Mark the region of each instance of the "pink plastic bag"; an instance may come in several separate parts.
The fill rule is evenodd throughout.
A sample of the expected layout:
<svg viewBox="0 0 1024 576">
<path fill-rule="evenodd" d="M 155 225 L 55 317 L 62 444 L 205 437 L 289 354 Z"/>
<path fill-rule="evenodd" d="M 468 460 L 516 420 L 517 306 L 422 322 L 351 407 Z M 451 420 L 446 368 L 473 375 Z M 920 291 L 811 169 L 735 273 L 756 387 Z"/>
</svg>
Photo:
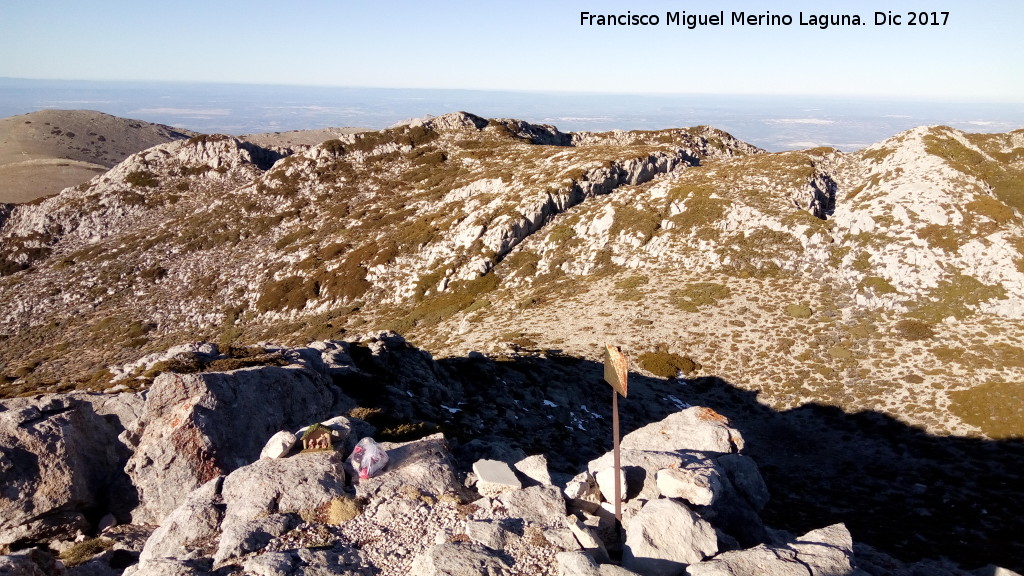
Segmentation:
<svg viewBox="0 0 1024 576">
<path fill-rule="evenodd" d="M 357 444 L 349 458 L 350 463 L 361 479 L 366 479 L 377 475 L 387 464 L 389 460 L 387 453 L 371 437 L 364 437 Z"/>
</svg>

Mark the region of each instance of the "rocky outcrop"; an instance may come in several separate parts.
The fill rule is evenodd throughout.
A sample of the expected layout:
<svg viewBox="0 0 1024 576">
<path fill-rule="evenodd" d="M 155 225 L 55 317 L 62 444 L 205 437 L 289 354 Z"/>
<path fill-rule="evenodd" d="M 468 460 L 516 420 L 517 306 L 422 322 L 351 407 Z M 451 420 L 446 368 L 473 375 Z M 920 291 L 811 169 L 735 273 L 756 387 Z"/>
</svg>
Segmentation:
<svg viewBox="0 0 1024 576">
<path fill-rule="evenodd" d="M 782 576 L 794 575 L 826 576 L 844 574 L 866 574 L 854 571 L 853 558 L 853 543 L 848 530 L 841 523 L 813 531 L 780 545 L 761 545 L 745 550 L 726 552 L 711 559 L 687 566 L 686 573 L 690 576 L 745 576 L 749 575 Z"/>
<path fill-rule="evenodd" d="M 764 527 L 759 514 L 769 496 L 756 464 L 744 454 L 745 440 L 726 418 L 707 408 L 690 407 L 628 433 L 621 441 L 625 481 L 622 532 L 614 524 L 608 489 L 599 489 L 593 474 L 610 468 L 610 452 L 594 460 L 574 479 L 554 485 L 546 457 L 515 455 L 507 461 L 477 461 L 475 467 L 453 457 L 447 437 L 438 433 L 407 442 L 379 442 L 389 458 L 386 468 L 368 479 L 354 476 L 347 456 L 358 438 L 373 431 L 355 417 L 320 418 L 315 410 L 350 405 L 333 383 L 382 377 L 408 352 L 396 335 L 380 335 L 375 352 L 340 342 L 319 342 L 307 348 L 279 350 L 297 363 L 293 367 L 263 366 L 220 373 L 166 374 L 146 394 L 64 395 L 6 401 L 0 415 L 4 459 L 0 461 L 8 497 L 1 535 L 8 546 L 38 546 L 37 550 L 0 557 L 0 566 L 16 574 L 59 574 L 66 568 L 41 550 L 48 545 L 66 556 L 68 574 L 202 575 L 238 572 L 284 576 L 319 573 L 397 574 L 526 574 L 575 576 L 803 574 L 912 574 L 915 569 L 865 547 L 861 566 L 849 532 L 839 523 L 796 537 Z M 294 437 L 303 431 L 286 420 L 304 418 L 303 430 L 317 423 L 336 432 L 334 448 L 300 452 L 282 449 L 276 457 L 259 458 L 262 446 L 278 426 Z M 124 498 L 109 483 L 130 478 L 121 469 L 133 449 L 129 469 L 138 488 L 126 484 L 126 491 L 141 498 L 140 507 L 129 519 L 125 511 L 96 523 L 92 520 Z M 437 380 L 419 389 L 406 372 L 387 393 L 406 398 L 442 385 L 448 376 L 442 371 L 425 371 Z M 175 441 L 184 421 L 204 450 Z M 957 568 L 931 562 L 927 567 L 940 576 L 964 576 Z M 177 502 L 150 527 L 140 523 L 152 513 Z M 75 534 L 100 536 L 80 545 L 69 541 Z M 41 469 L 24 468 L 25 462 L 39 462 Z M 196 471 L 212 474 L 202 484 Z"/>
<path fill-rule="evenodd" d="M 212 544 L 216 542 L 224 515 L 222 494 L 223 477 L 217 477 L 190 493 L 183 503 L 163 520 L 147 541 L 139 556 L 139 561 L 144 564 L 166 558 L 183 558 L 188 556 L 195 550 L 199 550 L 210 556 L 216 551 Z"/>
<path fill-rule="evenodd" d="M 175 140 L 131 155 L 104 174 L 94 177 L 89 183 L 68 189 L 39 203 L 18 205 L 7 218 L 0 217 L 0 238 L 14 246 L 34 238 L 45 238 L 48 246 L 55 245 L 66 237 L 78 241 L 96 242 L 105 237 L 132 229 L 142 220 L 151 219 L 153 213 L 177 202 L 176 194 L 170 193 L 161 186 L 168 180 L 179 182 L 177 190 L 187 189 L 186 185 L 235 184 L 255 177 L 271 166 L 280 156 L 273 152 L 223 135 L 200 135 L 184 140 Z"/>
<path fill-rule="evenodd" d="M 623 556 L 623 566 L 636 572 L 653 576 L 667 576 L 677 574 L 687 565 L 697 563 L 718 553 L 718 543 L 714 528 L 684 504 L 670 499 L 658 499 L 647 503 L 633 518 L 627 533 Z"/>
<path fill-rule="evenodd" d="M 7 576 L 63 576 L 66 572 L 65 567 L 51 555 L 39 549 L 33 549 L 0 557 L 0 574 Z"/>
<path fill-rule="evenodd" d="M 33 399 L 6 401 L 0 413 L 0 475 L 4 488 L 0 498 L 0 546 L 23 545 L 91 531 L 100 518 L 110 512 L 126 523 L 133 502 L 137 501 L 135 491 L 122 471 L 130 453 L 118 436 L 124 429 L 114 416 L 109 419 L 98 413 L 86 396 L 49 395 Z M 137 398 L 126 394 L 128 403 Z"/>
<path fill-rule="evenodd" d="M 351 402 L 320 373 L 303 366 L 265 366 L 237 370 L 225 373 L 163 374 L 156 379 L 147 397 L 145 423 L 138 433 L 138 443 L 126 469 L 139 490 L 143 504 L 137 512 L 137 518 L 158 522 L 180 504 L 190 491 L 220 475 L 224 475 L 259 458 L 263 446 L 272 435 L 283 429 L 296 429 L 306 423 L 320 421 L 351 408 Z M 240 433 L 239 425 L 245 423 L 244 433 Z"/>
</svg>

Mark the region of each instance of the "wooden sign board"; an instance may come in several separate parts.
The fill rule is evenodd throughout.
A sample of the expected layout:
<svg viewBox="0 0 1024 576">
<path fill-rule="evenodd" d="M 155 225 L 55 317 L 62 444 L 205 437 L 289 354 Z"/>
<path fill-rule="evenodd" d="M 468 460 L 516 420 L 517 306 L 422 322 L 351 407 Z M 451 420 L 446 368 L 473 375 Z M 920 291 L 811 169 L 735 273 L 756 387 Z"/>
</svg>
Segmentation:
<svg viewBox="0 0 1024 576">
<path fill-rule="evenodd" d="M 609 383 L 615 391 L 623 397 L 627 397 L 628 387 L 627 379 L 628 375 L 628 361 L 626 357 L 619 348 L 606 344 L 604 363 L 604 380 Z"/>
</svg>

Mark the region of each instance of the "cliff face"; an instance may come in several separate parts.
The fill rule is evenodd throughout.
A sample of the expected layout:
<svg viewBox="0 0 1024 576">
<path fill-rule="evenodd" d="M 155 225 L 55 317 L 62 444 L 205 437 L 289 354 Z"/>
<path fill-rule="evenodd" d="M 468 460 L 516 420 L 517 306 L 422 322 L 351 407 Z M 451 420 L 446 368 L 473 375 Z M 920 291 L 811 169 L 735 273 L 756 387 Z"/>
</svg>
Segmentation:
<svg viewBox="0 0 1024 576">
<path fill-rule="evenodd" d="M 155 350 L 199 339 L 241 344 L 269 339 L 294 343 L 375 329 L 396 329 L 439 356 L 543 349 L 592 358 L 607 339 L 645 356 L 649 372 L 673 377 L 667 366 L 686 366 L 761 390 L 764 400 L 780 409 L 816 400 L 853 409 L 877 409 L 937 432 L 1018 434 L 1024 427 L 1018 416 L 990 416 L 1008 384 L 1024 379 L 1024 350 L 1012 337 L 1024 313 L 1024 232 L 1020 226 L 1022 134 L 973 135 L 942 127 L 917 128 L 850 155 L 827 149 L 768 154 L 712 128 L 572 134 L 515 120 L 487 120 L 460 112 L 377 132 L 345 134 L 317 145 L 271 150 L 224 136 L 199 136 L 146 149 L 89 182 L 34 205 L 18 205 L 0 220 L 0 325 L 5 345 L 0 359 L 10 395 L 29 389 L 108 386 L 111 374 L 138 379 L 120 368 Z"/>
</svg>

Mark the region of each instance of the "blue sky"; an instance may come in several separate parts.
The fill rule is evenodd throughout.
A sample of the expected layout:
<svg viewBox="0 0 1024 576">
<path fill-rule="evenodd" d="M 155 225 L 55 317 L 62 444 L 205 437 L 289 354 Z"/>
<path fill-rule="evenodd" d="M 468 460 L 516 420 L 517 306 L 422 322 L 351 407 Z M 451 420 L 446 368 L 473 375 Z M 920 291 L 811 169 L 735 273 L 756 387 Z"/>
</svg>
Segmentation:
<svg viewBox="0 0 1024 576">
<path fill-rule="evenodd" d="M 378 87 L 681 94 L 787 94 L 976 101 L 1024 102 L 1024 41 L 1017 27 L 1024 21 L 1024 1 L 971 2 L 947 0 L 852 2 L 793 1 L 721 2 L 623 0 L 484 2 L 298 1 L 290 3 L 255 1 L 209 0 L 72 2 L 0 0 L 0 76 L 27 78 L 192 81 Z M 795 24 L 785 27 L 720 26 L 694 30 L 662 24 L 654 27 L 581 27 L 580 12 L 658 14 L 663 22 L 667 10 L 706 15 L 717 11 L 792 14 Z M 874 11 L 902 14 L 911 11 L 950 11 L 947 26 L 873 26 Z M 868 25 L 822 29 L 796 24 L 801 10 L 806 14 L 859 14 Z"/>
</svg>

